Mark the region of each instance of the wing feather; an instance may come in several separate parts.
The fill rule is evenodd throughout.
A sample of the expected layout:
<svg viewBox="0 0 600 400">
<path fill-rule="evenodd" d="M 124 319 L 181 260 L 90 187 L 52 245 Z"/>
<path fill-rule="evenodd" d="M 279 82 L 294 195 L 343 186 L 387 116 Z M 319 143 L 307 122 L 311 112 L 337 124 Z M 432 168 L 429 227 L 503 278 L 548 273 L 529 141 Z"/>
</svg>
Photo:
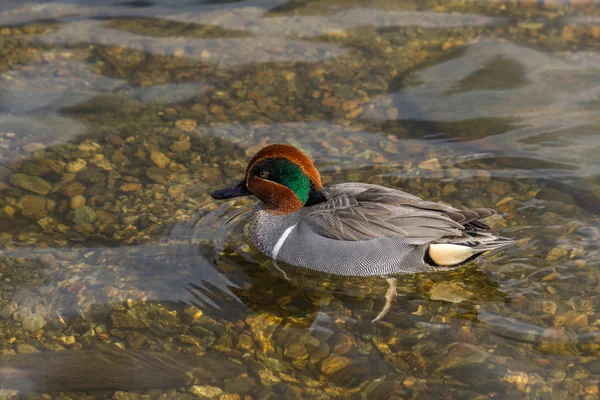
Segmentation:
<svg viewBox="0 0 600 400">
<path fill-rule="evenodd" d="M 408 193 L 376 185 L 356 183 L 348 183 L 333 186 L 325 190 L 328 201 L 311 207 L 309 212 L 304 219 L 316 233 L 326 237 L 341 240 L 368 240 L 385 237 L 403 237 L 416 244 L 434 241 L 442 238 L 455 239 L 468 238 L 471 231 L 489 228 L 480 220 L 496 213 L 493 209 L 481 208 L 460 210 L 444 204 L 426 201 Z"/>
</svg>

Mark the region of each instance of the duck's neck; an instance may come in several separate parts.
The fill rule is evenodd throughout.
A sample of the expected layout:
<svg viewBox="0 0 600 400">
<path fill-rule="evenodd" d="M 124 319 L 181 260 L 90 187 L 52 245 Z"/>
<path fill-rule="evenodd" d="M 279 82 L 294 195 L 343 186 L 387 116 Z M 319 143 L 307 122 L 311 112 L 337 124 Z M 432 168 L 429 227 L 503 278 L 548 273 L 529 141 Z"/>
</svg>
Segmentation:
<svg viewBox="0 0 600 400">
<path fill-rule="evenodd" d="M 327 201 L 327 199 L 323 191 L 320 191 L 312 187 L 309 193 L 309 195 L 308 199 L 304 205 L 305 207 L 314 205 Z"/>
</svg>

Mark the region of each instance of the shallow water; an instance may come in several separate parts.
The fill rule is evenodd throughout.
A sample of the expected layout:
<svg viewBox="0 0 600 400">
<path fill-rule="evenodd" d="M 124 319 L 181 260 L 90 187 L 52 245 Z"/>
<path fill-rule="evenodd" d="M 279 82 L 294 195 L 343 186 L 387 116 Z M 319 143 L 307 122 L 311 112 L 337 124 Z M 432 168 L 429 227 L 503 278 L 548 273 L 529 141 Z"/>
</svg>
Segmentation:
<svg viewBox="0 0 600 400">
<path fill-rule="evenodd" d="M 596 2 L 393 2 L 248 0 L 244 1 L 94 1 L 26 2 L 6 0 L 0 9 L 0 370 L 0 398 L 250 398 L 255 399 L 348 398 L 532 398 L 536 399 L 597 398 L 600 373 L 600 246 L 600 5 Z M 518 240 L 516 245 L 487 255 L 451 272 L 398 276 L 398 298 L 383 321 L 370 323 L 385 303 L 386 282 L 379 278 L 364 279 L 329 276 L 282 265 L 280 269 L 246 245 L 242 230 L 254 203 L 252 197 L 217 203 L 207 194 L 241 179 L 249 157 L 267 143 L 291 143 L 310 154 L 327 184 L 356 181 L 380 184 L 460 207 L 493 207 L 500 213 L 488 220 L 497 233 Z M 49 384 L 40 372 L 28 373 L 15 369 L 21 353 L 34 363 L 38 353 L 79 352 L 82 362 L 61 366 L 63 387 Z M 92 357 L 89 371 L 78 369 L 92 352 L 108 347 L 130 351 L 141 370 Z M 137 350 L 174 357 L 172 363 L 135 356 Z M 186 380 L 196 367 L 210 375 Z M 197 355 L 196 365 L 175 355 Z M 143 367 L 173 379 L 158 380 Z"/>
</svg>

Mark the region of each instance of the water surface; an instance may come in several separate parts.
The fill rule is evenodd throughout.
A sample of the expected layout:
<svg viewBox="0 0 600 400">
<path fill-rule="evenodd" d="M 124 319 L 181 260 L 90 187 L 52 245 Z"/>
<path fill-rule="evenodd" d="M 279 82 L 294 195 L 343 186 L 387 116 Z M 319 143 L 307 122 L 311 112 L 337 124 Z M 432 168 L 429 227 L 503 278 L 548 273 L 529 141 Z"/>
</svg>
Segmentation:
<svg viewBox="0 0 600 400">
<path fill-rule="evenodd" d="M 111 346 L 151 369 L 171 364 L 164 374 L 185 374 L 220 360 L 225 369 L 194 382 L 153 380 L 141 372 L 129 379 L 117 379 L 130 365 L 118 364 L 87 377 L 65 364 L 65 396 L 33 374 L 5 383 L 0 395 L 9 398 L 241 398 L 263 399 L 340 398 L 533 398 L 538 399 L 597 398 L 600 373 L 599 228 L 600 186 L 600 5 L 596 2 L 393 2 L 248 0 L 244 1 L 108 1 L 21 2 L 3 1 L 0 18 L 0 368 L 12 368 L 19 354 L 82 354 Z M 380 184 L 460 207 L 493 207 L 500 213 L 488 221 L 499 235 L 515 238 L 517 243 L 450 272 L 398 276 L 398 297 L 385 319 L 370 323 L 384 305 L 385 280 L 334 277 L 282 265 L 280 269 L 248 246 L 242 234 L 255 199 L 214 202 L 208 193 L 240 180 L 251 155 L 268 143 L 290 143 L 312 156 L 326 184 L 354 181 Z M 158 354 L 168 357 L 147 362 L 134 354 Z M 175 355 L 198 356 L 197 366 Z"/>
</svg>

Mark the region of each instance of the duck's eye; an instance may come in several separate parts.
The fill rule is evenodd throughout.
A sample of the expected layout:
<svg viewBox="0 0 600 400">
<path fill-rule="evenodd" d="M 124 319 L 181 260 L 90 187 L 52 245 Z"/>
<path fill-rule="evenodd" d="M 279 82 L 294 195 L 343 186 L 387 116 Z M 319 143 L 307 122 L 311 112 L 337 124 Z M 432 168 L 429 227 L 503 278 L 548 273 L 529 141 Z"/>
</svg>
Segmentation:
<svg viewBox="0 0 600 400">
<path fill-rule="evenodd" d="M 259 177 L 265 179 L 269 176 L 268 172 L 263 170 L 259 172 Z"/>
</svg>

